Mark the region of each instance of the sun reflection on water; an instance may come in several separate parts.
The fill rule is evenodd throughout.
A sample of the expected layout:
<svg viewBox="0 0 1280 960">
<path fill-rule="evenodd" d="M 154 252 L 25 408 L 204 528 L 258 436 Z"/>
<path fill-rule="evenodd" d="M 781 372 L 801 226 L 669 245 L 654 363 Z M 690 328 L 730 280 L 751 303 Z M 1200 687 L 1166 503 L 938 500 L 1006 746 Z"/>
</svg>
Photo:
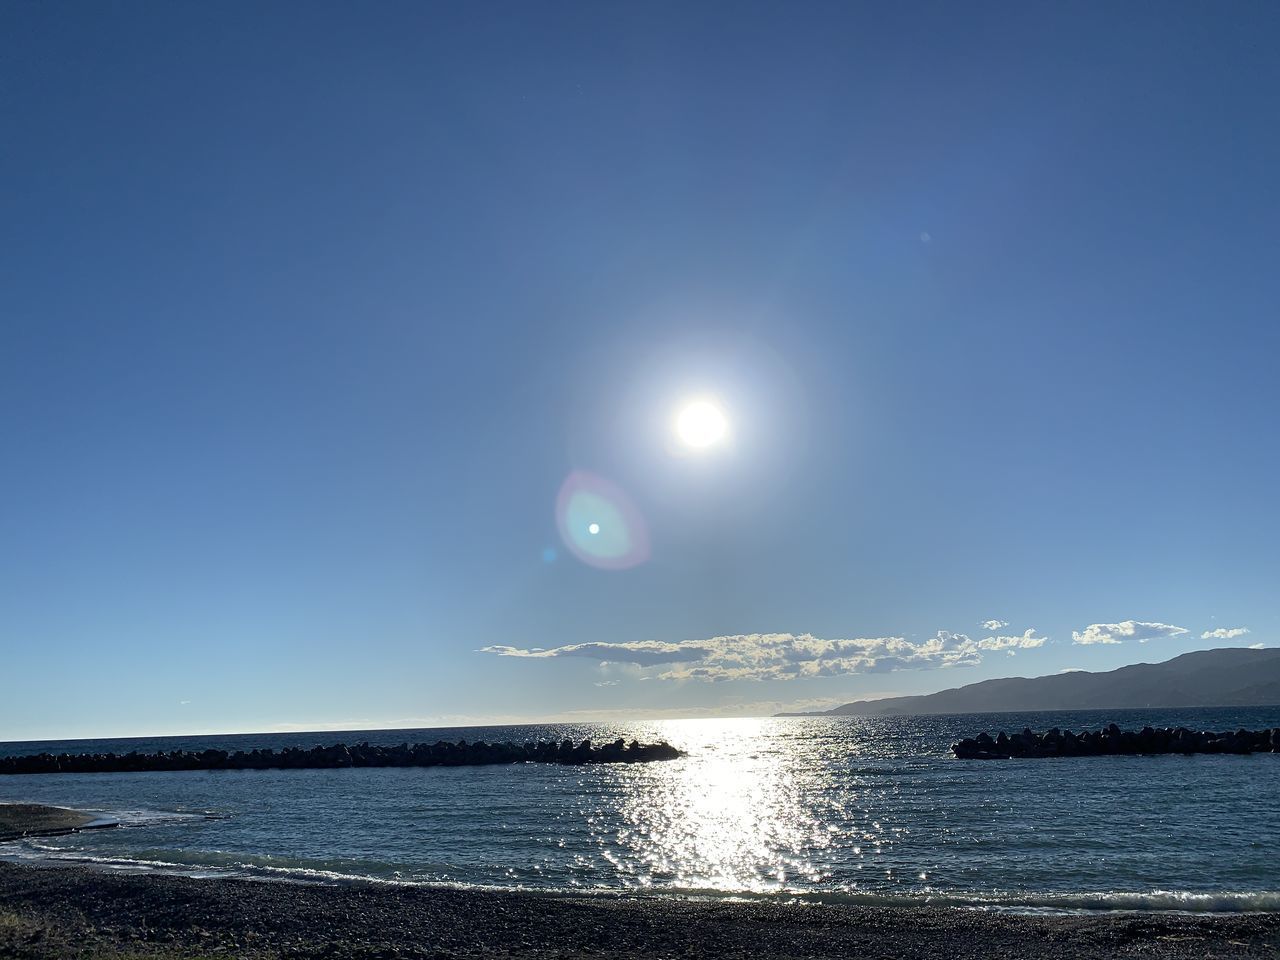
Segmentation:
<svg viewBox="0 0 1280 960">
<path fill-rule="evenodd" d="M 621 802 L 621 824 L 612 840 L 621 856 L 610 856 L 616 867 L 627 870 L 628 860 L 638 883 L 723 891 L 762 892 L 783 889 L 797 882 L 813 883 L 822 879 L 813 854 L 831 844 L 831 832 L 813 816 L 812 804 L 793 775 L 794 766 L 784 763 L 776 740 L 763 736 L 764 719 L 664 722 L 662 733 L 674 742 L 697 744 L 699 760 L 695 763 L 681 761 L 650 765 L 632 780 Z"/>
<path fill-rule="evenodd" d="M 972 729 L 980 717 L 828 718 L 687 721 L 553 727 L 541 733 L 556 738 L 668 740 L 688 756 L 654 764 L 520 765 L 477 768 L 357 768 L 344 771 L 269 771 L 218 779 L 218 820 L 174 821 L 171 810 L 205 810 L 210 802 L 208 778 L 152 775 L 37 777 L 16 786 L 33 802 L 64 803 L 136 818 L 136 830 L 96 831 L 7 846 L 0 857 L 73 859 L 133 866 L 163 863 L 204 874 L 354 878 L 572 891 L 632 891 L 870 902 L 920 902 L 1080 904 L 1090 908 L 1115 891 L 1123 903 L 1181 910 L 1186 903 L 1224 904 L 1210 909 L 1274 909 L 1280 887 L 1272 848 L 1258 844 L 1253 814 L 1280 792 L 1280 768 L 1263 757 L 1168 758 L 1180 783 L 1153 774 L 1153 758 L 1118 758 L 1090 769 L 1086 791 L 1075 764 L 969 764 L 948 757 L 947 744 Z M 1011 726 L 1047 726 L 1060 717 L 1027 715 Z M 1250 726 L 1280 725 L 1271 710 L 1251 715 Z M 526 729 L 500 729 L 490 740 L 520 737 Z M 1178 719 L 1155 713 L 1153 726 Z"/>
</svg>

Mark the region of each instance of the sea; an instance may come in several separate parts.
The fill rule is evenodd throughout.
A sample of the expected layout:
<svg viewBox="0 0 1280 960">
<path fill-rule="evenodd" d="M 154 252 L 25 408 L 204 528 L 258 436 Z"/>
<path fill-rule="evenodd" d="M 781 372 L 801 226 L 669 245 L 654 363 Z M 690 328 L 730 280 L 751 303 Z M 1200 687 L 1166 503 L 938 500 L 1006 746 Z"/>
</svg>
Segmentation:
<svg viewBox="0 0 1280 960">
<path fill-rule="evenodd" d="M 32 802 L 89 810 L 120 827 L 0 844 L 0 859 L 32 863 L 72 862 L 116 870 L 321 883 L 421 884 L 575 895 L 638 895 L 883 904 L 926 904 L 1018 912 L 1133 910 L 1217 912 L 1280 909 L 1280 754 L 1072 758 L 986 761 L 956 760 L 948 747 L 962 736 L 1024 729 L 1176 726 L 1215 730 L 1280 727 L 1280 708 L 1052 712 L 874 718 L 822 717 L 671 720 L 616 723 L 0 743 L 0 753 L 242 749 L 361 742 L 378 744 L 446 740 L 666 740 L 688 753 L 675 761 L 574 767 L 530 763 L 504 766 L 0 776 L 0 802 Z"/>
</svg>

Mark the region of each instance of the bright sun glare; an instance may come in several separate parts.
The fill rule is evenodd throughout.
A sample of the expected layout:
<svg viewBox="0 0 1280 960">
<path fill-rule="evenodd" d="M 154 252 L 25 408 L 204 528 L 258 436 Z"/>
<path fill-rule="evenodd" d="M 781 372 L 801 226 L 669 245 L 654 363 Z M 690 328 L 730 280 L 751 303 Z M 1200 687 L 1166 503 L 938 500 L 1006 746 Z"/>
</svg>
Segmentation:
<svg viewBox="0 0 1280 960">
<path fill-rule="evenodd" d="M 710 446 L 723 438 L 727 430 L 728 424 L 724 413 L 712 402 L 705 400 L 697 400 L 682 408 L 677 417 L 675 426 L 676 432 L 682 442 L 690 447 L 699 448 Z"/>
</svg>

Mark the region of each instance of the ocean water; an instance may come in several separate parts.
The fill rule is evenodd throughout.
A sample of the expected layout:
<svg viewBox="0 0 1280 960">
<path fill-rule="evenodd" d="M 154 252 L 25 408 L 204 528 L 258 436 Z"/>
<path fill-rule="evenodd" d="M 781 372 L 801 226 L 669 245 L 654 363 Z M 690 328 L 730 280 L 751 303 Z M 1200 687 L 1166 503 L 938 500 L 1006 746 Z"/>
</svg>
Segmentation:
<svg viewBox="0 0 1280 960">
<path fill-rule="evenodd" d="M 1221 729 L 1280 727 L 1280 707 L 1260 709 L 1129 711 L 882 718 L 795 718 L 683 721 L 0 744 L 0 754 L 219 747 L 229 749 L 360 741 L 389 744 L 444 739 L 665 739 L 689 753 L 672 762 L 581 767 L 528 764 L 488 767 L 143 773 L 0 777 L 0 802 L 36 802 L 92 810 L 122 823 L 119 828 L 0 844 L 0 857 L 11 860 L 87 862 L 111 869 L 316 881 L 438 884 L 575 893 L 634 893 L 886 903 L 929 903 L 1016 910 L 1146 909 L 1175 910 L 1280 909 L 1280 754 L 962 761 L 950 757 L 950 743 L 981 731 L 1157 725 Z"/>
</svg>

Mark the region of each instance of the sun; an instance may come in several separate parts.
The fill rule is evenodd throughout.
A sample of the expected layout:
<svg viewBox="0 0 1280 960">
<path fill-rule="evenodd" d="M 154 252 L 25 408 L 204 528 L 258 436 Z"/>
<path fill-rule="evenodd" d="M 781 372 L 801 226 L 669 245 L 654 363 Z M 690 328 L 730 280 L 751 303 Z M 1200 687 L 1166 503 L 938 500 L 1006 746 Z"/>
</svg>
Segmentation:
<svg viewBox="0 0 1280 960">
<path fill-rule="evenodd" d="M 697 400 L 686 405 L 678 413 L 675 423 L 676 434 L 685 445 L 692 448 L 706 448 L 722 440 L 728 429 L 728 421 L 722 410 L 714 403 L 708 400 Z"/>
</svg>

